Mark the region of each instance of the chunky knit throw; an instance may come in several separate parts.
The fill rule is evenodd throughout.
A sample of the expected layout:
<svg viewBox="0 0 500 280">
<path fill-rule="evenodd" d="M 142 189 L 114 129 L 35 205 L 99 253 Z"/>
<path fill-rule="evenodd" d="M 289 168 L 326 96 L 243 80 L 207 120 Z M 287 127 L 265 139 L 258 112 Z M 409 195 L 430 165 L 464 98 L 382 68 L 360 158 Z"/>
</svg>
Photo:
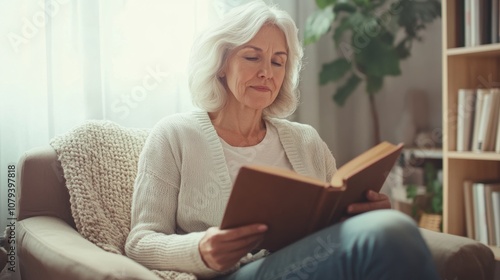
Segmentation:
<svg viewBox="0 0 500 280">
<path fill-rule="evenodd" d="M 50 144 L 55 150 L 61 163 L 70 197 L 72 215 L 78 231 L 82 236 L 108 252 L 124 255 L 124 245 L 130 229 L 130 215 L 134 181 L 137 173 L 137 163 L 143 146 L 148 134 L 148 130 L 124 128 L 110 121 L 89 121 L 65 134 L 55 137 Z M 192 274 L 170 271 L 152 271 L 162 278 L 170 280 L 196 279 Z"/>
</svg>

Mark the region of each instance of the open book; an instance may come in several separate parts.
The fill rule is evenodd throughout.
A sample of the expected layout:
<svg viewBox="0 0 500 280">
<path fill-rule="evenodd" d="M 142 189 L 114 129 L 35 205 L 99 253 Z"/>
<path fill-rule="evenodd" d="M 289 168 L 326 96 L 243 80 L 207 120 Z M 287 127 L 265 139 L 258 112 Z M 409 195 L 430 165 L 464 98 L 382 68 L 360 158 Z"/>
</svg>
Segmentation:
<svg viewBox="0 0 500 280">
<path fill-rule="evenodd" d="M 401 152 L 403 144 L 395 145 L 386 142 L 382 142 L 348 162 L 337 170 L 330 182 L 326 182 L 298 174 L 292 171 L 274 167 L 250 165 L 244 166 L 240 169 L 234 184 L 223 218 L 220 228 L 225 229 L 256 223 L 265 223 L 269 227 L 259 248 L 275 251 L 307 235 L 339 221 L 346 213 L 347 206 L 352 203 L 366 201 L 365 193 L 369 190 L 379 192 L 385 180 Z"/>
</svg>

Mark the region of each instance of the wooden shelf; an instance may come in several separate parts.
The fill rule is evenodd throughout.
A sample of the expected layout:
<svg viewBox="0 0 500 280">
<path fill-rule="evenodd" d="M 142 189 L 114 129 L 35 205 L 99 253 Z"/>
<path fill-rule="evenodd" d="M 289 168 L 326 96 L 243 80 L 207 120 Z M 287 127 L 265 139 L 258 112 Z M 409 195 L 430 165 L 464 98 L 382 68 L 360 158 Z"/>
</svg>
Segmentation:
<svg viewBox="0 0 500 280">
<path fill-rule="evenodd" d="M 445 51 L 446 55 L 451 56 L 493 56 L 500 55 L 500 44 L 496 43 L 498 44 L 489 44 L 471 47 L 461 47 L 448 49 Z"/>
<path fill-rule="evenodd" d="M 431 149 L 411 148 L 405 148 L 404 151 L 405 154 L 412 155 L 415 157 L 419 158 L 434 159 L 442 159 L 443 155 L 443 153 L 441 149 Z"/>
<path fill-rule="evenodd" d="M 500 180 L 500 153 L 490 152 L 457 152 L 457 141 L 456 137 L 458 124 L 457 120 L 461 117 L 458 112 L 458 91 L 462 88 L 485 88 L 500 87 L 500 43 L 466 47 L 462 47 L 464 37 L 463 26 L 463 10 L 461 6 L 464 1 L 442 1 L 442 17 L 443 21 L 442 30 L 443 42 L 442 49 L 443 83 L 442 87 L 443 113 L 443 153 L 442 157 L 443 169 L 443 232 L 464 236 L 466 235 L 466 223 L 465 219 L 463 181 L 468 180 L 476 181 L 489 180 Z M 496 259 L 500 261 L 500 248 L 490 246 L 494 252 Z"/>
<path fill-rule="evenodd" d="M 447 157 L 451 159 L 456 159 L 477 160 L 485 160 L 496 161 L 500 161 L 500 153 L 490 152 L 447 152 Z"/>
</svg>

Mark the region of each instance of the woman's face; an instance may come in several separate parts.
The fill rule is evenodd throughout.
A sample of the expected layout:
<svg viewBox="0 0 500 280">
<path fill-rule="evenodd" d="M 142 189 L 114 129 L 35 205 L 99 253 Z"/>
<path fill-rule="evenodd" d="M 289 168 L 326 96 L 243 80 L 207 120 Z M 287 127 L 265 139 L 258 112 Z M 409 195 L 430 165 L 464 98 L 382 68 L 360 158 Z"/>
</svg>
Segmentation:
<svg viewBox="0 0 500 280">
<path fill-rule="evenodd" d="M 232 51 L 229 55 L 225 65 L 222 70 L 222 74 L 226 82 L 226 89 L 229 93 L 228 106 L 237 106 L 247 109 L 261 110 L 271 105 L 276 98 L 282 85 L 285 74 L 285 67 L 287 59 L 287 47 L 285 35 L 279 28 L 273 25 L 264 25 L 252 40 Z"/>
</svg>

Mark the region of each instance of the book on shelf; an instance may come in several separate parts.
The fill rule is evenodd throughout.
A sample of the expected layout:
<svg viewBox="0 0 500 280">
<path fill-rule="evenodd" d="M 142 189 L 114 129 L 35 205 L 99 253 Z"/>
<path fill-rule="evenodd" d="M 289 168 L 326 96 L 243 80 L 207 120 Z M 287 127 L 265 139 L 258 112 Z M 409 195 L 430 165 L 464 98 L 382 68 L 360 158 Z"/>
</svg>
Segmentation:
<svg viewBox="0 0 500 280">
<path fill-rule="evenodd" d="M 483 103 L 484 97 L 488 94 L 489 90 L 481 88 L 476 89 L 476 100 L 475 105 L 474 122 L 473 129 L 472 142 L 472 146 L 471 150 L 474 151 L 479 151 L 478 147 L 479 131 L 481 120 L 482 111 L 483 107 Z"/>
<path fill-rule="evenodd" d="M 471 151 L 471 146 L 472 132 L 475 107 L 476 92 L 472 89 L 459 89 L 458 94 L 457 126 L 457 151 Z"/>
<path fill-rule="evenodd" d="M 260 247 L 272 251 L 277 250 L 307 235 L 337 222 L 347 215 L 346 208 L 353 203 L 366 201 L 366 191 L 371 190 L 379 192 L 388 175 L 395 164 L 402 150 L 403 144 L 394 145 L 387 142 L 382 142 L 346 163 L 335 172 L 329 183 L 324 181 L 298 174 L 292 171 L 270 166 L 248 165 L 241 167 L 235 180 L 223 217 L 220 228 L 225 229 L 256 223 L 265 223 L 268 227 Z"/>
<path fill-rule="evenodd" d="M 499 41 L 499 10 L 500 6 L 498 0 L 490 0 L 491 2 L 491 18 L 490 16 L 491 22 L 491 33 L 490 35 L 491 39 L 491 43 L 498 43 Z"/>
<path fill-rule="evenodd" d="M 492 195 L 492 206 L 493 210 L 494 226 L 494 232 L 496 244 L 494 244 L 498 247 L 500 247 L 500 192 L 493 192 Z"/>
<path fill-rule="evenodd" d="M 487 0 L 472 0 L 469 2 L 471 6 L 470 18 L 471 38 L 470 46 L 475 46 L 483 44 L 489 43 L 489 35 L 488 29 L 489 25 L 488 14 L 489 9 L 487 9 Z"/>
<path fill-rule="evenodd" d="M 466 230 L 467 237 L 471 238 L 488 245 L 500 246 L 500 181 L 479 181 L 465 180 L 463 183 Z"/>
<path fill-rule="evenodd" d="M 464 5 L 463 9 L 464 15 L 464 24 L 463 28 L 464 32 L 464 46 L 471 46 L 471 1 L 473 0 L 464 0 Z"/>
<path fill-rule="evenodd" d="M 488 91 L 483 97 L 483 102 L 482 106 L 481 113 L 478 117 L 479 117 L 479 125 L 477 138 L 477 142 L 476 151 L 485 151 L 486 149 L 486 145 L 485 141 L 488 140 L 486 136 L 488 132 L 488 120 L 490 116 L 492 100 L 491 96 L 492 98 L 491 92 Z"/>
<path fill-rule="evenodd" d="M 486 214 L 485 203 L 485 199 L 484 184 L 477 182 L 473 184 L 473 195 L 474 213 L 475 229 L 474 229 L 476 240 L 485 244 L 488 244 L 488 236 Z"/>
<path fill-rule="evenodd" d="M 500 153 L 500 109 L 499 112 L 497 122 L 497 128 L 495 148 L 495 152 Z"/>
<path fill-rule="evenodd" d="M 498 8 L 495 13 L 495 8 L 499 3 L 491 3 L 497 1 L 487 0 L 464 0 L 463 12 L 464 18 L 463 28 L 464 38 L 464 46 L 468 47 L 472 46 L 476 46 L 484 44 L 495 43 L 498 38 Z"/>
<path fill-rule="evenodd" d="M 494 95 L 495 93 L 495 98 L 493 100 L 493 111 L 491 117 L 490 124 L 490 137 L 492 138 L 488 139 L 491 141 L 490 151 L 494 151 L 498 153 L 500 153 L 500 88 L 499 88 L 492 89 L 493 93 Z"/>
<path fill-rule="evenodd" d="M 474 212 L 473 193 L 473 181 L 467 180 L 463 183 L 464 198 L 465 210 L 466 232 L 466 236 L 472 239 L 476 239 L 475 230 Z"/>
<path fill-rule="evenodd" d="M 496 139 L 500 106 L 500 91 L 497 87 L 492 89 L 478 89 L 476 99 L 476 109 L 474 126 L 473 145 L 473 151 L 479 152 L 494 151 L 496 147 Z"/>
<path fill-rule="evenodd" d="M 494 211 L 493 202 L 493 193 L 500 192 L 500 183 L 484 183 L 485 202 L 486 216 L 486 220 L 488 235 L 488 244 L 498 246 L 500 242 L 500 239 L 496 240 L 495 225 Z"/>
<path fill-rule="evenodd" d="M 487 106 L 486 111 L 488 111 L 488 114 L 483 121 L 485 122 L 486 131 L 484 135 L 484 141 L 481 147 L 482 151 L 495 151 L 496 134 L 499 110 L 500 106 L 500 91 L 498 88 L 490 89 L 490 96 L 489 103 L 482 105 Z"/>
<path fill-rule="evenodd" d="M 489 141 L 487 148 L 488 151 L 496 151 L 496 147 L 498 131 L 498 128 L 500 120 L 500 88 L 491 89 L 492 93 L 492 111 L 490 117 L 488 121 L 488 132 L 487 136 Z"/>
</svg>

